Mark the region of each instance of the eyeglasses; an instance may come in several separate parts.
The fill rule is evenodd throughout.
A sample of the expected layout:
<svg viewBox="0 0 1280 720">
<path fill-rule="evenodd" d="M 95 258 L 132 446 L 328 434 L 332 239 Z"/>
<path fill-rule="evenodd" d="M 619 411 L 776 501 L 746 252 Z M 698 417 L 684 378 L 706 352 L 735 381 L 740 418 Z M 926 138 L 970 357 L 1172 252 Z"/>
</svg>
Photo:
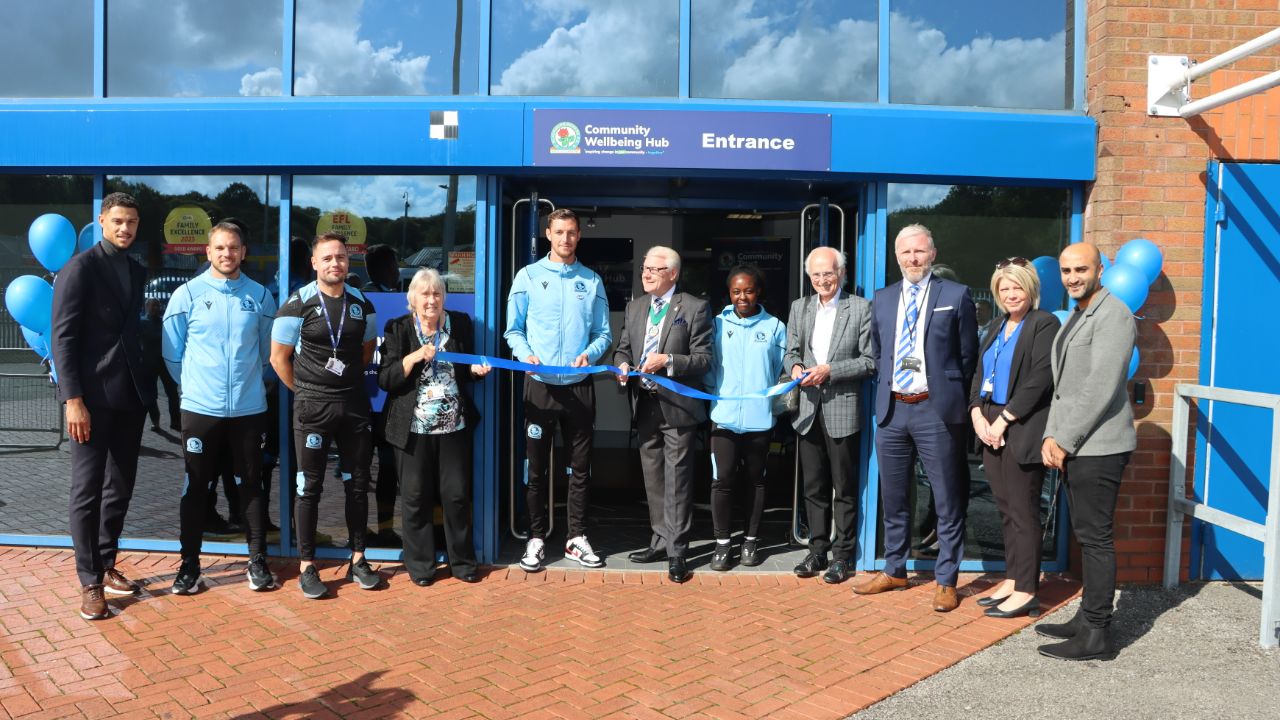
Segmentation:
<svg viewBox="0 0 1280 720">
<path fill-rule="evenodd" d="M 665 267 L 642 266 L 642 274 L 656 274 L 664 272 L 671 268 Z"/>
<path fill-rule="evenodd" d="M 818 281 L 827 281 L 835 279 L 838 275 L 836 272 L 826 271 L 820 272 L 809 273 L 809 277 L 813 280 Z"/>
<path fill-rule="evenodd" d="M 1006 268 L 1011 265 L 1015 265 L 1021 267 L 1027 267 L 1031 265 L 1030 261 L 1022 257 L 1012 257 L 999 261 L 995 266 L 997 270 Z"/>
</svg>

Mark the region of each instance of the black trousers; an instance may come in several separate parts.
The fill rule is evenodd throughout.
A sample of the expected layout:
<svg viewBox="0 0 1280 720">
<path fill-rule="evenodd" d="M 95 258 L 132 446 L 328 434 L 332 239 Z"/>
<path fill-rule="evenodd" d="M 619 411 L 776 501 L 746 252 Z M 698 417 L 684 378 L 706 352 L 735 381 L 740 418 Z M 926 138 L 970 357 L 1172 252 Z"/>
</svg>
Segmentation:
<svg viewBox="0 0 1280 720">
<path fill-rule="evenodd" d="M 369 400 L 362 387 L 359 392 L 333 399 L 296 398 L 294 405 L 294 432 L 299 464 L 295 521 L 300 559 L 307 562 L 313 559 L 319 500 L 322 491 L 330 442 L 335 443 L 342 463 L 340 467 L 345 495 L 346 522 L 353 552 L 363 553 L 365 547 L 372 444 Z"/>
<path fill-rule="evenodd" d="M 858 436 L 857 432 L 840 439 L 830 437 L 827 433 L 821 407 L 819 407 L 809 432 L 799 437 L 798 442 L 809 531 L 809 547 L 811 553 L 823 555 L 830 551 L 834 559 L 850 562 L 854 560 L 856 523 L 858 503 L 854 451 Z M 835 539 L 831 540 L 831 530 L 833 521 L 835 526 Z"/>
<path fill-rule="evenodd" d="M 658 399 L 642 389 L 635 403 L 635 422 L 640 460 L 644 479 L 651 529 L 650 548 L 663 550 L 672 558 L 686 557 L 692 527 L 694 454 L 693 449 L 697 431 L 697 425 L 674 427 L 667 423 Z"/>
<path fill-rule="evenodd" d="M 261 472 L 263 435 L 265 413 L 233 418 L 212 417 L 188 411 L 182 411 L 182 434 L 186 475 L 180 502 L 180 530 L 181 554 L 184 559 L 196 558 L 200 553 L 205 522 L 208 515 L 207 497 L 222 475 L 228 455 L 232 465 L 239 503 L 239 511 L 245 523 L 248 548 L 251 555 L 266 552 L 265 532 L 266 508 L 257 482 Z"/>
<path fill-rule="evenodd" d="M 90 406 L 90 437 L 87 443 L 71 442 L 71 479 L 69 497 L 69 523 L 74 549 L 77 576 L 82 586 L 102 583 L 104 571 L 114 567 L 121 533 L 135 484 L 141 438 L 146 417 L 146 410 L 140 406 L 136 410 L 122 411 Z"/>
<path fill-rule="evenodd" d="M 177 382 L 171 377 L 166 366 L 162 364 L 154 373 L 154 377 L 146 381 L 154 388 L 154 380 L 159 378 L 165 394 L 169 413 L 169 422 L 171 429 L 180 430 L 181 419 L 180 402 L 180 392 Z M 158 426 L 160 417 L 159 408 L 159 393 L 149 401 L 147 412 L 152 425 Z"/>
<path fill-rule="evenodd" d="M 397 472 L 397 454 L 394 447 L 385 440 L 385 418 L 383 412 L 372 413 L 373 444 L 379 463 L 379 471 L 375 486 L 377 531 L 392 531 L 394 527 L 394 516 L 396 500 L 399 492 Z"/>
<path fill-rule="evenodd" d="M 1008 446 L 995 450 L 983 444 L 982 449 L 985 474 L 1001 516 L 1003 542 L 1006 560 L 1006 577 L 1014 581 L 1016 592 L 1036 593 L 1038 588 L 1042 535 L 1040 519 L 1040 499 L 1045 469 L 1042 464 L 1021 464 L 1014 460 Z M 984 403 L 981 410 L 989 423 L 998 417 L 1005 405 Z"/>
<path fill-rule="evenodd" d="M 457 578 L 475 571 L 477 563 L 472 532 L 472 447 L 470 430 L 441 434 L 422 434 L 410 433 L 406 450 L 398 452 L 403 508 L 402 528 L 404 545 L 402 559 L 413 580 L 433 577 L 436 567 L 436 548 L 433 516 L 437 495 L 442 509 L 445 540 L 451 572 Z"/>
<path fill-rule="evenodd" d="M 1082 551 L 1083 590 L 1081 611 L 1085 621 L 1092 627 L 1105 629 L 1109 626 L 1114 608 L 1116 568 L 1113 528 L 1119 488 L 1124 469 L 1129 459 L 1129 452 L 1111 455 L 1067 458 L 1064 463 L 1063 478 L 1067 489 L 1072 528 Z"/>
<path fill-rule="evenodd" d="M 766 463 L 772 430 L 739 433 L 717 426 L 712 429 L 710 441 L 712 461 L 711 503 L 714 537 L 718 540 L 728 540 L 731 536 L 732 514 L 732 491 L 741 478 L 750 484 L 751 503 L 746 526 L 746 537 L 758 537 L 765 499 L 765 479 Z"/>
<path fill-rule="evenodd" d="M 545 540 L 549 531 L 548 500 L 551 450 L 554 445 L 557 425 L 562 429 L 568 449 L 571 472 L 568 491 L 569 538 L 585 535 L 588 486 L 594 435 L 595 403 L 594 385 L 590 379 L 571 385 L 552 385 L 526 378 L 524 389 L 524 402 L 526 437 L 527 486 L 526 501 L 530 519 L 530 537 Z"/>
</svg>

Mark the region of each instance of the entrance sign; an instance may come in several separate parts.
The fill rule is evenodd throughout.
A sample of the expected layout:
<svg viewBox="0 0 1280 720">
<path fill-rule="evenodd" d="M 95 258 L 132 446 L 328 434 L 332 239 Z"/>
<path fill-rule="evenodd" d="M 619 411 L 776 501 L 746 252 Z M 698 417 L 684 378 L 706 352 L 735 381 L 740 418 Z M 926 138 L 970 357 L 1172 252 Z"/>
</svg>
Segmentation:
<svg viewBox="0 0 1280 720">
<path fill-rule="evenodd" d="M 209 215 L 201 208 L 193 206 L 180 206 L 169 212 L 163 223 L 163 235 L 165 242 L 162 254 L 203 254 L 206 249 L 212 225 Z"/>
<path fill-rule="evenodd" d="M 343 235 L 347 241 L 347 250 L 350 255 L 364 254 L 366 247 L 366 239 L 367 233 L 365 220 L 360 216 L 348 210 L 338 209 L 323 214 L 318 218 L 316 232 L 317 236 L 330 232 L 334 232 Z"/>
<path fill-rule="evenodd" d="M 535 166 L 684 168 L 829 171 L 831 166 L 831 118 L 830 114 L 761 112 L 733 112 L 670 110 L 534 109 L 532 162 Z"/>
</svg>

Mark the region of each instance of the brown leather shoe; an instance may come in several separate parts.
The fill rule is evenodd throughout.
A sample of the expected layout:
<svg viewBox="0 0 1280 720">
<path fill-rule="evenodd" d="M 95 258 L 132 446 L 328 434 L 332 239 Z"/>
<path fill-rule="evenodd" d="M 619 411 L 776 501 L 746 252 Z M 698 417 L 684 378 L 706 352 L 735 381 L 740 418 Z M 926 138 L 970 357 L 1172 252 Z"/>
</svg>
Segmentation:
<svg viewBox="0 0 1280 720">
<path fill-rule="evenodd" d="M 102 587 L 107 593 L 126 596 L 137 595 L 139 591 L 139 586 L 114 568 L 105 570 L 104 579 Z"/>
<path fill-rule="evenodd" d="M 861 595 L 872 595 L 894 590 L 902 590 L 907 588 L 909 581 L 905 578 L 898 578 L 889 576 L 882 572 L 878 572 L 867 581 L 853 587 L 853 593 Z"/>
<path fill-rule="evenodd" d="M 937 585 L 933 600 L 932 609 L 937 612 L 949 612 L 957 608 L 959 604 L 959 599 L 955 587 L 942 585 Z"/>
<path fill-rule="evenodd" d="M 82 604 L 80 610 L 81 617 L 87 620 L 99 620 L 108 618 L 110 614 L 105 598 L 102 585 L 95 584 L 82 587 Z"/>
</svg>

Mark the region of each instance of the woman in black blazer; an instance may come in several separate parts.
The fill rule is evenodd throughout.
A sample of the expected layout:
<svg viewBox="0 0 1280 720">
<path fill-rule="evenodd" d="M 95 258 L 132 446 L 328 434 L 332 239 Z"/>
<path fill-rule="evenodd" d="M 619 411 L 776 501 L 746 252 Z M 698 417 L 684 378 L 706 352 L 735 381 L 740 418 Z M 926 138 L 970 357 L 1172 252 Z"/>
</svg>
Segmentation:
<svg viewBox="0 0 1280 720">
<path fill-rule="evenodd" d="M 470 353 L 474 333 L 469 316 L 445 310 L 446 285 L 436 270 L 421 269 L 412 278 L 407 295 L 410 313 L 386 322 L 378 376 L 378 385 L 388 393 L 384 408 L 386 441 L 396 448 L 402 500 L 404 543 L 402 558 L 411 579 L 420 586 L 429 586 L 435 578 L 436 558 L 433 516 L 437 492 L 442 506 L 446 545 L 452 576 L 469 583 L 479 580 L 471 526 L 472 445 L 470 432 L 478 416 L 459 386 L 489 373 L 489 366 L 460 366 L 434 359 L 438 351 Z"/>
<path fill-rule="evenodd" d="M 1056 316 L 1039 309 L 1039 279 L 1032 264 L 1024 258 L 1012 258 L 998 263 L 990 284 L 996 305 L 1004 314 L 993 322 L 988 336 L 981 343 L 979 367 L 973 378 L 969 406 L 975 435 L 982 444 L 984 470 L 1001 514 L 1007 578 L 979 601 L 988 616 L 1005 618 L 1039 614 L 1038 585 L 1041 548 L 1040 497 L 1044 473 L 1040 450 L 1053 388 L 1051 360 L 1052 344 L 1060 325 Z"/>
</svg>

